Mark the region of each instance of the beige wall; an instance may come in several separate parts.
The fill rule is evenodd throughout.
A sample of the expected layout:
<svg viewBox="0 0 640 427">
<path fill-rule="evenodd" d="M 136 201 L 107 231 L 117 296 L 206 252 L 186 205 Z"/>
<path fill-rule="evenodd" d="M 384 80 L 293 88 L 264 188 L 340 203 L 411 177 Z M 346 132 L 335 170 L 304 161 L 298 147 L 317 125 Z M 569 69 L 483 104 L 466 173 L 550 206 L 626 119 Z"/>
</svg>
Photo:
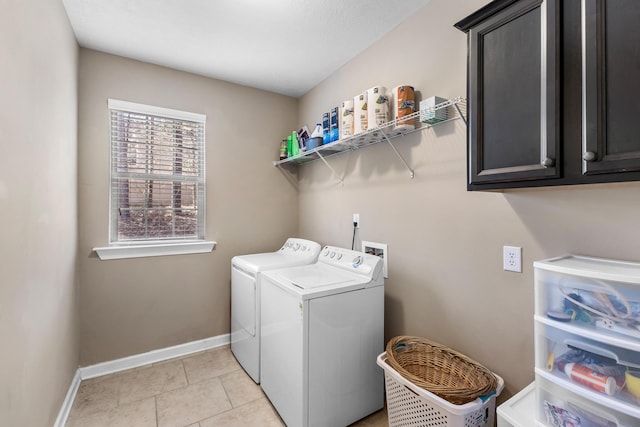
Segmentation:
<svg viewBox="0 0 640 427">
<path fill-rule="evenodd" d="M 81 365 L 88 365 L 230 332 L 230 260 L 233 255 L 275 250 L 289 236 L 297 232 L 297 193 L 289 175 L 272 166 L 271 161 L 277 158 L 280 139 L 297 127 L 297 100 L 291 98 L 81 48 L 79 79 L 79 230 Z M 206 239 L 218 241 L 217 249 L 207 254 L 101 261 L 92 253 L 92 247 L 108 245 L 109 162 L 108 97 L 117 99 L 206 114 L 206 154 L 207 192 Z"/>
<path fill-rule="evenodd" d="M 77 79 L 78 47 L 61 2 L 42 0 L 27 1 L 10 0 L 2 2 L 0 50 L 0 122 L 2 154 L 0 158 L 0 318 L 0 424 L 8 426 L 52 426 L 78 365 L 78 302 L 76 281 L 77 237 Z"/>
<path fill-rule="evenodd" d="M 0 415 L 8 425 L 52 425 L 76 367 L 100 362 L 229 332 L 229 269 L 232 255 L 272 250 L 288 236 L 296 235 L 347 248 L 351 243 L 351 213 L 361 213 L 359 239 L 389 243 L 390 276 L 386 283 L 386 337 L 407 333 L 426 336 L 467 353 L 504 377 L 508 388 L 501 401 L 533 379 L 533 260 L 569 252 L 637 261 L 640 248 L 640 184 L 634 183 L 476 193 L 465 192 L 466 169 L 465 126 L 460 120 L 396 140 L 396 146 L 417 174 L 414 180 L 385 144 L 332 158 L 330 164 L 346 178 L 341 186 L 321 162 L 300 166 L 297 178 L 272 166 L 280 138 L 303 122 L 312 127 L 323 112 L 375 84 L 413 84 L 423 97 L 436 94 L 447 98 L 466 94 L 466 37 L 451 25 L 487 2 L 435 0 L 299 100 L 83 49 L 79 53 L 61 3 L 40 1 L 26 3 L 10 0 L 10 13 L 2 14 L 4 33 L 0 46 L 2 71 L 0 115 L 5 154 L 0 161 L 0 219 L 4 225 L 0 247 L 3 270 L 0 285 L 0 335 L 4 339 L 0 360 Z M 107 98 L 114 98 L 207 114 L 207 238 L 219 242 L 212 254 L 100 261 L 90 249 L 107 244 L 109 155 Z M 501 251 L 504 244 L 524 247 L 524 273 L 518 274 L 501 271 Z M 79 266 L 79 315 L 76 285 L 76 252 Z"/>
<path fill-rule="evenodd" d="M 360 213 L 359 239 L 389 244 L 389 278 L 386 282 L 386 339 L 402 334 L 425 336 L 453 347 L 480 361 L 505 378 L 507 390 L 501 400 L 533 381 L 533 261 L 566 253 L 575 253 L 614 258 L 640 260 L 640 184 L 636 183 L 489 192 L 466 192 L 466 128 L 460 120 L 396 140 L 396 146 L 417 174 L 413 180 L 388 146 L 382 144 L 330 159 L 330 164 L 346 178 L 340 186 L 320 161 L 300 167 L 299 196 L 300 235 L 323 243 L 347 247 L 351 245 L 352 213 Z M 313 124 L 323 112 L 371 86 L 382 84 L 390 88 L 400 84 L 413 84 L 423 97 L 434 95 L 446 97 L 466 96 L 466 35 L 454 28 L 453 24 L 488 2 L 433 0 L 427 6 L 300 99 L 299 117 L 303 123 Z M 502 245 L 523 246 L 523 274 L 502 271 Z"/>
</svg>

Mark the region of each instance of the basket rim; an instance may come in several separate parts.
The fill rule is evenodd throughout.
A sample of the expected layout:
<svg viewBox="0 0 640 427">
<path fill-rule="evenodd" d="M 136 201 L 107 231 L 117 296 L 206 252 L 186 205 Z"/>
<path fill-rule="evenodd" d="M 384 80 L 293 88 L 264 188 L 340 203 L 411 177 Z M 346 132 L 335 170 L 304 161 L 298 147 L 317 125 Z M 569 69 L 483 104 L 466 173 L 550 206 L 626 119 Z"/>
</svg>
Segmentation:
<svg viewBox="0 0 640 427">
<path fill-rule="evenodd" d="M 470 402 L 479 397 L 487 395 L 494 391 L 499 384 L 495 374 L 478 362 L 463 354 L 446 346 L 423 337 L 405 335 L 401 335 L 390 339 L 386 346 L 387 363 L 404 378 L 418 386 L 427 390 L 454 404 L 462 404 Z M 457 376 L 450 372 L 452 378 L 460 379 L 463 385 L 459 387 L 453 387 L 430 381 L 407 370 L 400 360 L 396 360 L 396 353 L 411 357 L 425 347 L 436 350 L 427 354 L 434 359 L 420 359 L 419 366 L 428 366 L 442 361 L 446 363 L 455 362 L 456 367 L 464 366 L 467 370 L 464 375 L 459 371 Z M 401 352 L 397 351 L 400 344 L 407 345 L 406 350 Z M 420 346 L 420 349 L 414 349 L 413 346 Z"/>
<path fill-rule="evenodd" d="M 387 355 L 386 351 L 377 356 L 377 363 L 384 371 L 385 375 L 389 375 L 393 380 L 410 389 L 420 397 L 434 402 L 454 414 L 459 415 L 466 415 L 482 408 L 492 399 L 497 399 L 504 388 L 504 382 L 503 378 L 493 372 L 498 382 L 498 386 L 494 392 L 483 400 L 479 397 L 472 401 L 462 404 L 454 404 L 439 396 L 427 390 L 416 385 L 402 376 L 391 366 L 387 362 Z"/>
</svg>

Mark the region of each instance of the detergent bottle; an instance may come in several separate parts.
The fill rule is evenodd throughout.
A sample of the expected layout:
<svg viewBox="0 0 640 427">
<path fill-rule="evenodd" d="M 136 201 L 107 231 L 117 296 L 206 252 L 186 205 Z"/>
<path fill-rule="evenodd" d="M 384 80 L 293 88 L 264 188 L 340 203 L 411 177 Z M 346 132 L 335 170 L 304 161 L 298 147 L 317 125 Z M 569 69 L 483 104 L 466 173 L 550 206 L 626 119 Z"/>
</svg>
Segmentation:
<svg viewBox="0 0 640 427">
<path fill-rule="evenodd" d="M 323 136 L 323 127 L 321 123 L 317 123 L 316 126 L 315 130 L 312 132 L 311 137 L 312 138 L 318 137 L 322 138 Z"/>
</svg>

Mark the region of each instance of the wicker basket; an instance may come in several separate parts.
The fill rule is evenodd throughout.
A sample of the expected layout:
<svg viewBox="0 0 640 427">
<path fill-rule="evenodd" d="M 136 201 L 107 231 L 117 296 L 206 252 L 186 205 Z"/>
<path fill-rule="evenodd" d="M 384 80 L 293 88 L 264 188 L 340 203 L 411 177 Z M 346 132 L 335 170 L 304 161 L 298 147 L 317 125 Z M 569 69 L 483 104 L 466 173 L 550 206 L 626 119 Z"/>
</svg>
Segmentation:
<svg viewBox="0 0 640 427">
<path fill-rule="evenodd" d="M 481 396 L 488 395 L 496 390 L 498 381 L 491 371 L 468 357 L 447 347 L 420 337 L 408 336 L 399 336 L 390 340 L 386 345 L 387 363 L 406 379 L 418 386 L 454 404 L 459 405 L 470 402 Z"/>
</svg>

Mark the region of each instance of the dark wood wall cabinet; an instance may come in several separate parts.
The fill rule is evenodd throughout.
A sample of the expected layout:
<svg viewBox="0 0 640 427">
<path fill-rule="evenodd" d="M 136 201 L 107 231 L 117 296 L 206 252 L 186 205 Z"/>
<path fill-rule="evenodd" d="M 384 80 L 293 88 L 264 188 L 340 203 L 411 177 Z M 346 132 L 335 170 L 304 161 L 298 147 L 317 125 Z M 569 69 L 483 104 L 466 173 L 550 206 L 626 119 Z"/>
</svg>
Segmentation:
<svg viewBox="0 0 640 427">
<path fill-rule="evenodd" d="M 640 180 L 640 18 L 640 0 L 496 0 L 454 25 L 468 34 L 468 190 L 482 190 Z"/>
</svg>

